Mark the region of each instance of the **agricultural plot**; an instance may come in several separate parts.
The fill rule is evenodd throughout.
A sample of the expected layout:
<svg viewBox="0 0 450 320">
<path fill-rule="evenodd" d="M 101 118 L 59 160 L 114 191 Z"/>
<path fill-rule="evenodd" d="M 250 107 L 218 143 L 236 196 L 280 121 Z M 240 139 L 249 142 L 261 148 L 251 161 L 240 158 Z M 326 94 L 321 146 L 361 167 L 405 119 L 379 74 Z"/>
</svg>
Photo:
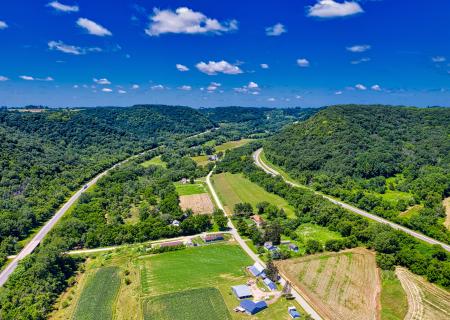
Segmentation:
<svg viewBox="0 0 450 320">
<path fill-rule="evenodd" d="M 219 151 L 225 152 L 223 151 L 229 150 L 240 147 L 252 141 L 252 139 L 240 139 L 242 140 L 231 141 L 224 143 L 215 147 L 216 152 L 221 152 Z"/>
<path fill-rule="evenodd" d="M 295 216 L 293 208 L 288 204 L 286 200 L 274 194 L 265 191 L 264 189 L 245 178 L 241 174 L 221 173 L 212 177 L 212 182 L 218 193 L 218 195 L 223 203 L 227 213 L 231 214 L 235 204 L 243 202 L 251 203 L 254 208 L 257 203 L 266 201 L 275 205 L 280 208 L 283 208 L 289 218 Z"/>
<path fill-rule="evenodd" d="M 206 186 L 202 183 L 194 183 L 192 184 L 188 183 L 184 184 L 177 182 L 179 183 L 175 183 L 176 190 L 178 195 L 180 196 L 198 194 L 207 193 Z"/>
<path fill-rule="evenodd" d="M 380 283 L 374 254 L 365 249 L 359 248 L 339 253 L 328 253 L 282 261 L 277 264 L 281 272 L 286 275 L 289 280 L 307 296 L 312 303 L 325 318 L 343 320 L 350 319 L 373 320 L 377 319 L 379 307 L 378 297 L 380 290 Z"/>
<path fill-rule="evenodd" d="M 190 209 L 192 210 L 194 214 L 211 214 L 214 210 L 214 205 L 208 193 L 204 193 L 202 194 L 198 194 L 182 196 L 179 197 L 180 201 L 180 206 L 183 210 Z"/>
<path fill-rule="evenodd" d="M 407 320 L 414 320 L 418 319 L 423 320 L 443 320 L 450 319 L 450 293 L 428 282 L 421 277 L 413 274 L 406 269 L 398 267 L 396 270 L 396 274 L 400 281 L 406 293 L 408 301 L 408 312 L 405 318 Z"/>
<path fill-rule="evenodd" d="M 177 319 L 194 320 L 208 320 L 212 319 L 223 320 L 231 320 L 231 317 L 223 298 L 218 289 L 214 288 L 201 288 L 162 295 L 148 299 L 143 302 L 143 306 L 144 320 L 173 320 Z"/>
<path fill-rule="evenodd" d="M 112 310 L 113 304 L 120 286 L 119 269 L 118 267 L 104 267 L 95 272 L 91 278 L 89 278 L 78 302 L 73 318 L 75 320 L 93 320 L 112 319 Z"/>
<path fill-rule="evenodd" d="M 408 303 L 405 291 L 403 289 L 401 284 L 394 271 L 381 270 L 381 275 L 382 288 L 381 293 L 381 320 L 392 320 L 405 319 L 408 309 Z"/>
<path fill-rule="evenodd" d="M 157 156 L 153 158 L 142 163 L 141 165 L 146 168 L 152 165 L 156 165 L 166 167 L 166 163 L 163 161 L 162 161 L 160 156 Z"/>
<path fill-rule="evenodd" d="M 446 213 L 446 218 L 444 224 L 448 230 L 449 229 L 450 229 L 450 197 L 447 198 L 443 200 L 443 205 L 445 209 Z"/>
</svg>

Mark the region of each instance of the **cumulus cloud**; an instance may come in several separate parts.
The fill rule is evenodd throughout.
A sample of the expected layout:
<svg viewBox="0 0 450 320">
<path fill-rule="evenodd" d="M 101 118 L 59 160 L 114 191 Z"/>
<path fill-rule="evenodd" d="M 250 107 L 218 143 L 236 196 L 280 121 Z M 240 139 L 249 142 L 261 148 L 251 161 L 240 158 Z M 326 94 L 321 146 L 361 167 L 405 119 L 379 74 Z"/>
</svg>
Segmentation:
<svg viewBox="0 0 450 320">
<path fill-rule="evenodd" d="M 268 98 L 267 101 L 272 102 L 276 101 L 276 99 L 272 97 L 270 98 Z"/>
<path fill-rule="evenodd" d="M 190 70 L 189 69 L 187 66 L 180 64 L 176 64 L 176 68 L 181 72 L 185 72 Z"/>
<path fill-rule="evenodd" d="M 310 66 L 310 62 L 307 59 L 303 58 L 299 58 L 301 59 L 297 59 L 297 65 L 300 67 L 308 67 Z"/>
<path fill-rule="evenodd" d="M 79 11 L 79 7 L 76 5 L 69 5 L 63 4 L 57 1 L 53 1 L 49 3 L 48 2 L 47 6 L 51 7 L 58 11 L 65 12 L 77 12 Z"/>
<path fill-rule="evenodd" d="M 154 90 L 162 90 L 166 89 L 166 87 L 160 84 L 155 85 L 151 86 L 151 89 Z"/>
<path fill-rule="evenodd" d="M 264 63 L 259 65 L 261 66 L 260 67 L 263 69 L 269 69 L 269 65 Z"/>
<path fill-rule="evenodd" d="M 333 94 L 337 95 L 341 95 L 344 93 L 341 91 L 337 91 Z"/>
<path fill-rule="evenodd" d="M 10 79 L 4 76 L 0 75 L 0 82 L 8 81 Z"/>
<path fill-rule="evenodd" d="M 107 78 L 103 78 L 97 79 L 98 78 L 93 78 L 93 80 L 96 84 L 103 85 L 110 85 L 111 83 Z"/>
<path fill-rule="evenodd" d="M 308 7 L 308 16 L 312 17 L 325 18 L 330 18 L 343 17 L 365 12 L 362 8 L 357 2 L 353 1 L 349 1 L 339 2 L 332 0 L 319 0 L 315 5 Z"/>
<path fill-rule="evenodd" d="M 54 79 L 53 78 L 49 76 L 45 78 L 36 78 L 32 76 L 26 75 L 22 75 L 18 77 L 22 79 L 22 80 L 29 81 L 54 81 Z"/>
<path fill-rule="evenodd" d="M 346 47 L 347 50 L 351 52 L 358 53 L 364 52 L 372 48 L 370 47 L 372 46 L 365 44 L 361 45 L 355 45 L 348 47 Z"/>
<path fill-rule="evenodd" d="M 200 71 L 209 75 L 215 75 L 219 73 L 230 74 L 240 74 L 244 72 L 237 66 L 232 64 L 231 64 L 224 60 L 216 62 L 214 61 L 210 61 L 207 63 L 203 62 L 203 61 L 197 64 L 196 63 L 196 68 Z"/>
<path fill-rule="evenodd" d="M 86 18 L 79 18 L 77 21 L 77 25 L 86 30 L 89 34 L 99 36 L 111 36 L 112 34 L 109 30 L 100 25 L 93 21 Z"/>
<path fill-rule="evenodd" d="M 207 86 L 207 91 L 210 92 L 216 91 L 221 85 L 221 83 L 213 82 L 212 81 L 208 87 Z"/>
<path fill-rule="evenodd" d="M 234 88 L 234 91 L 241 93 L 248 93 L 256 95 L 259 94 L 260 87 L 259 86 L 256 82 L 250 81 L 248 84 L 238 88 Z"/>
<path fill-rule="evenodd" d="M 252 81 L 246 86 L 250 89 L 258 89 L 259 87 L 260 86 L 256 83 Z"/>
<path fill-rule="evenodd" d="M 104 92 L 109 93 L 114 91 L 110 88 L 102 88 L 101 91 Z"/>
<path fill-rule="evenodd" d="M 435 56 L 431 58 L 432 61 L 436 63 L 445 62 L 446 60 L 447 59 L 443 56 Z"/>
<path fill-rule="evenodd" d="M 91 52 L 101 52 L 102 50 L 103 49 L 97 47 L 93 47 L 85 48 L 73 45 L 66 44 L 61 41 L 51 41 L 47 43 L 50 50 L 56 50 L 60 51 L 64 53 L 76 55 L 82 55 Z"/>
<path fill-rule="evenodd" d="M 354 86 L 356 87 L 355 88 L 362 91 L 367 90 L 367 87 L 362 84 L 358 84 Z"/>
<path fill-rule="evenodd" d="M 153 14 L 150 18 L 150 23 L 148 27 L 145 31 L 149 36 L 158 36 L 165 33 L 200 34 L 206 34 L 210 33 L 217 34 L 233 31 L 238 29 L 238 24 L 236 20 L 232 20 L 223 22 L 219 22 L 217 19 L 209 18 L 203 13 L 194 11 L 186 7 L 179 7 L 175 12 L 171 10 L 160 10 L 156 8 L 153 10 Z"/>
<path fill-rule="evenodd" d="M 184 86 L 180 86 L 179 89 L 185 91 L 189 91 L 193 88 L 191 86 L 187 85 L 182 85 Z"/>
<path fill-rule="evenodd" d="M 350 63 L 355 65 L 370 61 L 371 59 L 367 57 L 366 57 L 356 60 L 351 61 Z"/>
<path fill-rule="evenodd" d="M 279 36 L 282 34 L 287 32 L 287 31 L 284 25 L 280 23 L 278 23 L 273 26 L 268 27 L 265 29 L 267 37 L 268 36 Z"/>
<path fill-rule="evenodd" d="M 137 84 L 133 84 L 132 87 L 133 90 L 136 90 L 140 88 L 141 87 Z"/>
<path fill-rule="evenodd" d="M 376 91 L 381 91 L 381 89 L 380 85 L 376 84 L 371 86 L 371 90 Z"/>
<path fill-rule="evenodd" d="M 5 21 L 1 21 L 0 19 L 0 30 L 8 28 L 8 26 L 6 22 Z"/>
<path fill-rule="evenodd" d="M 122 89 L 119 89 L 118 92 L 120 94 L 125 94 L 128 92 Z"/>
</svg>

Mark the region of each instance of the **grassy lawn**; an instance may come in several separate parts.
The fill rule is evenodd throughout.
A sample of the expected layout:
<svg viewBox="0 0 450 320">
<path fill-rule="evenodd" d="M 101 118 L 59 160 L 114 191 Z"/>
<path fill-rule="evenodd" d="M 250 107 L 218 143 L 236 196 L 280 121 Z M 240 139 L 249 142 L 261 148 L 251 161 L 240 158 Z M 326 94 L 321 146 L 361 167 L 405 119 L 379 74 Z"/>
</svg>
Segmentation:
<svg viewBox="0 0 450 320">
<path fill-rule="evenodd" d="M 161 166 L 166 167 L 166 163 L 163 161 L 162 161 L 160 156 L 157 156 L 153 158 L 142 163 L 141 165 L 145 167 L 146 168 L 152 165 L 157 165 Z"/>
<path fill-rule="evenodd" d="M 300 238 L 305 242 L 310 239 L 313 239 L 325 244 L 326 241 L 331 240 L 338 239 L 342 239 L 342 236 L 337 232 L 331 231 L 327 228 L 314 224 L 308 223 L 300 225 L 296 231 Z"/>
<path fill-rule="evenodd" d="M 191 157 L 199 166 L 203 166 L 207 165 L 210 161 L 208 159 L 209 156 L 207 155 L 201 155 L 199 156 Z"/>
<path fill-rule="evenodd" d="M 383 199 L 391 203 L 396 204 L 400 200 L 404 200 L 408 202 L 412 200 L 414 198 L 413 197 L 410 193 L 398 191 L 386 190 L 387 191 L 383 194 L 378 194 L 381 195 Z"/>
<path fill-rule="evenodd" d="M 207 320 L 211 319 L 224 320 L 231 320 L 231 316 L 225 304 L 222 296 L 217 288 L 202 288 L 172 293 L 155 297 L 144 301 L 143 306 L 144 320 L 170 320 L 174 319 L 199 320 Z"/>
<path fill-rule="evenodd" d="M 74 320 L 101 319 L 112 319 L 112 307 L 120 285 L 120 280 L 118 274 L 119 268 L 115 267 L 106 267 L 98 270 L 88 281 L 81 295 L 73 318 Z"/>
<path fill-rule="evenodd" d="M 179 183 L 175 183 L 176 190 L 179 196 L 185 195 L 189 195 L 207 193 L 207 189 L 203 183 L 197 183 L 191 184 L 189 183 L 185 184 Z"/>
<path fill-rule="evenodd" d="M 382 271 L 381 276 L 381 282 L 382 286 L 381 295 L 381 320 L 387 320 L 404 319 L 408 310 L 408 304 L 406 295 L 402 287 L 400 282 L 397 277 L 393 271 Z"/>
<path fill-rule="evenodd" d="M 235 204 L 243 202 L 247 202 L 251 204 L 255 207 L 256 204 L 260 202 L 266 201 L 275 205 L 280 208 L 283 208 L 288 217 L 295 217 L 294 209 L 288 204 L 286 200 L 274 194 L 268 192 L 259 186 L 253 183 L 239 174 L 222 173 L 222 174 L 212 176 L 212 182 L 219 196 L 225 207 L 225 209 L 228 213 L 232 213 Z"/>
<path fill-rule="evenodd" d="M 222 144 L 215 147 L 216 152 L 224 151 L 240 147 L 252 141 L 252 139 L 243 139 L 235 141 L 230 141 Z"/>
</svg>

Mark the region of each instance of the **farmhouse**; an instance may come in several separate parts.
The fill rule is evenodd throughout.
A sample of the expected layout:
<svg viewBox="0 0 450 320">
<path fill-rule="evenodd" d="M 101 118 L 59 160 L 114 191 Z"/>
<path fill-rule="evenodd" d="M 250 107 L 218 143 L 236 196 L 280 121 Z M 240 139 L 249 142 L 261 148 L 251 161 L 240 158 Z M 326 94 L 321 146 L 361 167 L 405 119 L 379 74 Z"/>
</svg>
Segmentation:
<svg viewBox="0 0 450 320">
<path fill-rule="evenodd" d="M 266 286 L 272 291 L 275 291 L 277 288 L 275 283 L 268 278 L 265 278 L 263 281 Z"/>
<path fill-rule="evenodd" d="M 245 285 L 236 285 L 238 286 L 233 286 L 232 289 L 233 292 L 238 299 L 245 299 L 250 298 L 253 296 L 249 286 Z"/>
<path fill-rule="evenodd" d="M 277 250 L 277 247 L 273 245 L 273 243 L 269 241 L 264 243 L 264 248 L 269 251 L 273 251 Z"/>
<path fill-rule="evenodd" d="M 256 277 L 260 276 L 263 272 L 264 271 L 264 267 L 260 264 L 257 261 L 255 264 L 249 267 L 248 268 L 249 272 L 254 276 Z"/>
<path fill-rule="evenodd" d="M 249 300 L 243 300 L 242 302 L 241 300 L 240 307 L 242 307 L 248 315 L 253 315 L 267 308 L 268 306 L 266 302 L 264 301 L 260 301 L 256 302 Z"/>
<path fill-rule="evenodd" d="M 207 243 L 211 242 L 224 240 L 224 235 L 220 233 L 216 234 L 210 234 L 202 235 L 202 239 Z"/>
<path fill-rule="evenodd" d="M 263 218 L 259 215 L 253 215 L 251 218 L 251 220 L 255 223 L 258 228 L 261 228 L 263 226 L 264 222 Z"/>
<path fill-rule="evenodd" d="M 298 319 L 302 316 L 300 314 L 294 306 L 290 306 L 292 307 L 288 307 L 288 313 L 292 319 Z"/>
</svg>

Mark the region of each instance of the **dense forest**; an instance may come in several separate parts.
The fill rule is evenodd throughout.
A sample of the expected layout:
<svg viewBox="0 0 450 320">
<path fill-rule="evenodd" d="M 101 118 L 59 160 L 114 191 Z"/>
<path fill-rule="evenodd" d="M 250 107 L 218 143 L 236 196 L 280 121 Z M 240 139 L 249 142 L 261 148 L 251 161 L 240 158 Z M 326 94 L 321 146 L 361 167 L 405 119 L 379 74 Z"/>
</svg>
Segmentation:
<svg viewBox="0 0 450 320">
<path fill-rule="evenodd" d="M 450 243 L 450 233 L 442 224 L 445 213 L 441 200 L 450 195 L 450 108 L 423 108 L 345 105 L 328 107 L 306 121 L 288 127 L 269 139 L 264 147 L 266 157 L 273 163 L 282 167 L 292 176 L 302 183 L 325 193 L 338 197 L 359 207 L 424 233 L 444 242 Z"/>
<path fill-rule="evenodd" d="M 199 112 L 187 107 L 173 106 L 147 106 L 141 105 L 128 108 L 92 108 L 79 110 L 71 109 L 44 109 L 40 112 L 23 112 L 0 109 L 0 261 L 0 266 L 4 262 L 6 255 L 16 252 L 19 246 L 18 241 L 28 236 L 32 229 L 46 221 L 72 192 L 95 174 L 109 167 L 114 163 L 131 155 L 171 140 L 176 141 L 180 138 L 207 130 L 214 127 L 213 123 Z"/>
<path fill-rule="evenodd" d="M 339 251 L 344 248 L 349 248 L 362 245 L 375 250 L 377 254 L 377 263 L 383 269 L 392 270 L 397 264 L 408 268 L 414 273 L 425 276 L 429 281 L 437 283 L 450 289 L 450 255 L 439 245 L 429 245 L 416 239 L 405 233 L 394 229 L 386 225 L 374 222 L 348 211 L 305 188 L 299 188 L 293 187 L 284 182 L 282 178 L 270 176 L 253 164 L 252 153 L 262 145 L 258 143 L 252 143 L 246 146 L 229 151 L 216 168 L 216 172 L 244 173 L 245 177 L 267 190 L 284 198 L 295 208 L 296 218 L 291 219 L 280 213 L 273 215 L 269 218 L 270 234 L 263 234 L 256 228 L 250 229 L 244 226 L 240 228 L 239 221 L 237 227 L 240 233 L 249 237 L 257 244 L 267 240 L 273 240 L 274 229 L 278 229 L 278 242 L 281 233 L 290 238 L 294 230 L 300 225 L 306 223 L 313 223 L 340 233 L 344 239 L 327 243 L 324 249 L 311 245 L 307 253 L 313 253 L 319 250 Z M 235 216 L 245 214 L 245 204 L 235 209 Z"/>
</svg>

